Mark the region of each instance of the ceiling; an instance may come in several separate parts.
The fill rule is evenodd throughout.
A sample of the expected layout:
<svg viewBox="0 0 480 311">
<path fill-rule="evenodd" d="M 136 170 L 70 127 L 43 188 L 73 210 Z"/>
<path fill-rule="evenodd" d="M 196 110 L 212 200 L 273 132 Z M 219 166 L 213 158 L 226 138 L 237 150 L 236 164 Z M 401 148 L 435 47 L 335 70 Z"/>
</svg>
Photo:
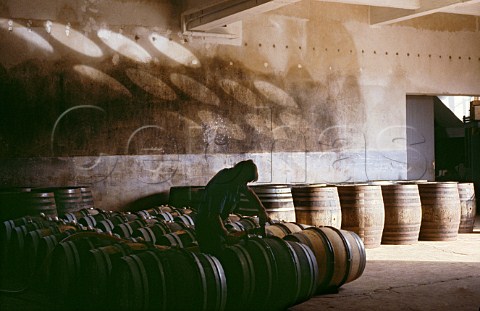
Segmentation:
<svg viewBox="0 0 480 311">
<path fill-rule="evenodd" d="M 326 2 L 333 2 L 353 4 L 364 5 L 368 5 L 370 12 L 370 25 L 381 25 L 390 24 L 435 13 L 442 13 L 463 14 L 467 15 L 480 16 L 480 0 L 400 0 L 402 1 L 394 0 L 327 0 Z"/>
<path fill-rule="evenodd" d="M 462 14 L 476 16 L 480 16 L 480 0 L 313 0 L 321 2 L 329 2 L 369 6 L 370 25 L 384 25 L 391 24 L 435 13 L 441 13 Z M 302 1 L 300 0 L 227 0 L 217 1 L 200 1 L 207 4 L 200 7 L 196 6 L 191 8 L 182 14 L 182 24 L 185 31 L 199 31 L 206 32 L 212 29 L 241 20 L 245 17 L 263 13 L 283 6 Z"/>
</svg>

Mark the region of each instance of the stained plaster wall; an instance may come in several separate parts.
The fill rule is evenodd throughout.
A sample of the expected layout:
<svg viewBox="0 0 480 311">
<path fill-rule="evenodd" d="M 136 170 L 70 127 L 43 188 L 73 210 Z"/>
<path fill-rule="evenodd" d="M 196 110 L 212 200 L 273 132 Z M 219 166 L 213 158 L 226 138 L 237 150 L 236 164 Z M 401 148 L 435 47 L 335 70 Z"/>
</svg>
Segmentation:
<svg viewBox="0 0 480 311">
<path fill-rule="evenodd" d="M 253 158 L 259 166 L 261 183 L 346 182 L 385 179 L 407 179 L 407 151 L 406 128 L 406 94 L 480 94 L 480 36 L 477 17 L 439 14 L 394 25 L 375 28 L 368 26 L 368 7 L 306 1 L 243 20 L 240 40 L 182 36 L 178 19 L 182 8 L 177 1 L 117 1 L 103 0 L 43 2 L 11 0 L 0 3 L 0 94 L 1 98 L 0 151 L 0 185 L 29 186 L 92 185 L 98 207 L 113 209 L 139 207 L 138 202 L 164 201 L 171 185 L 204 185 L 217 170 L 246 158 Z M 408 178 L 422 178 L 425 171 L 410 172 Z"/>
</svg>

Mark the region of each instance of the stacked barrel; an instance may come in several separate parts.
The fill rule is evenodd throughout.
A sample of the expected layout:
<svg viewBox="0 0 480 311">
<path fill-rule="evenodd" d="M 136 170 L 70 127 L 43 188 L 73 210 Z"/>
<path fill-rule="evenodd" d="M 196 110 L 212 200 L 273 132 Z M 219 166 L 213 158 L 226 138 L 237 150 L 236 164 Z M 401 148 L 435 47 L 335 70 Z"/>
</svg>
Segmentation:
<svg viewBox="0 0 480 311">
<path fill-rule="evenodd" d="M 124 212 L 105 211 L 94 208 L 91 194 L 79 188 L 73 192 L 65 188 L 28 190 L 38 207 L 33 216 L 4 221 L 0 227 L 0 264 L 3 286 L 22 287 L 27 282 L 50 291 L 54 297 L 68 303 L 88 303 L 90 308 L 108 309 L 215 310 L 282 310 L 309 299 L 313 295 L 336 291 L 342 286 L 359 278 L 366 267 L 366 248 L 373 248 L 383 244 L 412 244 L 420 240 L 453 240 L 459 232 L 472 232 L 475 213 L 475 194 L 471 183 L 424 182 L 393 182 L 327 185 L 314 184 L 300 185 L 260 185 L 253 187 L 273 221 L 261 230 L 257 217 L 230 215 L 226 228 L 231 232 L 240 231 L 247 233 L 239 243 L 227 246 L 224 253 L 217 257 L 200 253 L 195 236 L 195 210 L 188 207 L 177 208 L 167 204 L 140 211 Z M 48 217 L 48 211 L 54 204 L 59 218 Z M 62 198 L 64 208 L 59 211 L 56 198 Z M 81 205 L 75 204 L 79 193 Z"/>
<path fill-rule="evenodd" d="M 0 220 L 4 220 L 18 218 L 25 216 L 34 216 L 42 214 L 50 218 L 62 217 L 66 214 L 78 211 L 87 208 L 94 208 L 94 200 L 91 188 L 88 186 L 64 186 L 60 187 L 20 187 L 0 189 Z"/>
</svg>

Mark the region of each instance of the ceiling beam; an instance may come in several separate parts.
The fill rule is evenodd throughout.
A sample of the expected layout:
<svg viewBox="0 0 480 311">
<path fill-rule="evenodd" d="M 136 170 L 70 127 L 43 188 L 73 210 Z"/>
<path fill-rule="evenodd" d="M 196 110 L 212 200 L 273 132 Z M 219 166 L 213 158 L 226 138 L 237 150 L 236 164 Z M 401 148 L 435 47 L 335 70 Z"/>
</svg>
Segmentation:
<svg viewBox="0 0 480 311">
<path fill-rule="evenodd" d="M 439 12 L 446 12 L 450 9 L 460 6 L 479 3 L 480 0 L 420 0 L 420 7 L 416 9 L 402 9 L 394 8 L 374 7 L 370 7 L 370 25 L 385 25 L 403 21 Z"/>
<path fill-rule="evenodd" d="M 393 8 L 408 9 L 412 9 L 412 10 L 420 8 L 420 0 L 317 0 L 315 1 L 326 2 L 343 3 L 348 4 L 361 5 L 376 6 Z"/>
<path fill-rule="evenodd" d="M 258 14 L 273 10 L 302 0 L 227 0 L 205 8 L 189 10 L 182 13 L 182 27 L 184 31 L 202 31 L 206 32 L 212 29 L 224 26 Z"/>
</svg>

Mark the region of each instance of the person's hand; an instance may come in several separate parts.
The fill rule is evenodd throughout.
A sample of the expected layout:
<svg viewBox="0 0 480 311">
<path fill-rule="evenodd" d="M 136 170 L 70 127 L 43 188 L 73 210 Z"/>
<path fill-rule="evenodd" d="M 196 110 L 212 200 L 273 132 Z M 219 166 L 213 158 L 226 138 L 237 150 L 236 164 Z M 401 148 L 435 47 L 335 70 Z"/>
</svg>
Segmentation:
<svg viewBox="0 0 480 311">
<path fill-rule="evenodd" d="M 261 227 L 264 227 L 267 222 L 270 223 L 271 223 L 272 220 L 271 219 L 266 213 L 260 213 L 259 218 L 259 223 Z"/>
</svg>

